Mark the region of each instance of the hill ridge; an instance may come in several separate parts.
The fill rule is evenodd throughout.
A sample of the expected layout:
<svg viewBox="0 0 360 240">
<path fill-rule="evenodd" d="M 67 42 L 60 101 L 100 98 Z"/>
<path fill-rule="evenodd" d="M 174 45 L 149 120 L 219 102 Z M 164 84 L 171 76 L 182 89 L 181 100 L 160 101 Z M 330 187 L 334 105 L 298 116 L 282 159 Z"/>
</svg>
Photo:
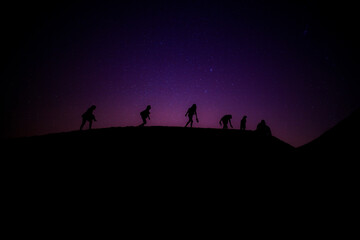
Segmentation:
<svg viewBox="0 0 360 240">
<path fill-rule="evenodd" d="M 206 157 L 216 156 L 219 157 L 230 157 L 232 158 L 240 153 L 244 156 L 259 155 L 269 154 L 269 156 L 287 153 L 291 152 L 294 148 L 289 144 L 273 136 L 267 137 L 258 135 L 254 130 L 241 131 L 236 129 L 196 128 L 190 128 L 167 126 L 157 126 L 135 127 L 130 126 L 126 127 L 114 127 L 93 129 L 89 130 L 54 133 L 17 139 L 12 140 L 13 146 L 21 146 L 29 152 L 35 154 L 46 149 L 58 152 L 60 148 L 64 152 L 71 152 L 72 155 L 93 155 L 85 152 L 87 148 L 95 153 L 101 155 L 102 151 L 109 155 L 113 154 L 117 151 L 123 151 L 123 154 L 131 154 L 140 150 L 138 149 L 144 149 L 150 152 L 155 156 L 161 156 L 167 151 L 177 152 L 185 157 L 195 155 Z"/>
<path fill-rule="evenodd" d="M 344 157 L 349 157 L 354 154 L 359 145 L 360 127 L 360 107 L 357 110 L 331 128 L 326 131 L 318 137 L 312 141 L 304 145 L 297 148 L 297 151 L 303 155 L 320 155 L 330 157 L 334 155 L 341 155 Z"/>
</svg>

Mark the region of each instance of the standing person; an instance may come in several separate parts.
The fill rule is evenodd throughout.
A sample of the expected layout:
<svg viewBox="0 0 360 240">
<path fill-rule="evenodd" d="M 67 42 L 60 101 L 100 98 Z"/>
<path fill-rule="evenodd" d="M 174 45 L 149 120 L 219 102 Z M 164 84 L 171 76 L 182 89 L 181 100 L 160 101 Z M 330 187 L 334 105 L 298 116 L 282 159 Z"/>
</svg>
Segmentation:
<svg viewBox="0 0 360 240">
<path fill-rule="evenodd" d="M 140 113 L 143 123 L 139 125 L 141 126 L 139 127 L 143 127 L 147 122 L 146 119 L 149 119 L 150 121 L 150 111 L 151 107 L 149 104 L 146 109 Z"/>
<path fill-rule="evenodd" d="M 247 116 L 246 115 L 244 116 L 243 117 L 240 124 L 240 130 L 241 130 L 245 131 L 246 129 L 246 120 Z"/>
<path fill-rule="evenodd" d="M 197 108 L 196 104 L 193 104 L 187 111 L 185 115 L 185 118 L 187 115 L 189 119 L 185 126 L 186 128 L 190 122 L 190 126 L 192 129 L 193 125 L 193 118 L 194 114 L 196 117 L 196 121 L 199 122 L 196 109 Z"/>
<path fill-rule="evenodd" d="M 232 115 L 226 115 L 224 116 L 223 116 L 219 122 L 220 126 L 223 125 L 223 129 L 228 129 L 228 122 L 230 125 L 232 129 L 233 127 L 231 123 Z"/>
<path fill-rule="evenodd" d="M 83 114 L 82 115 L 82 123 L 80 127 L 80 130 L 82 130 L 87 120 L 89 123 L 89 129 L 91 129 L 92 125 L 92 121 L 96 121 L 95 117 L 93 113 L 93 111 L 97 108 L 95 107 L 97 106 L 93 105 Z"/>
</svg>

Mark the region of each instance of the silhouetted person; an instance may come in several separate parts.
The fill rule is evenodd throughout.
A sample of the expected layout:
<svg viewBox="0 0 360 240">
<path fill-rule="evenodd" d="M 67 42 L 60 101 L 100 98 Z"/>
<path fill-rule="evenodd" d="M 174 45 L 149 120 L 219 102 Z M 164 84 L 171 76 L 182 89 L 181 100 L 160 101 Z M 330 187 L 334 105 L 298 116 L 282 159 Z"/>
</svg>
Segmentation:
<svg viewBox="0 0 360 240">
<path fill-rule="evenodd" d="M 185 126 L 186 128 L 190 122 L 190 126 L 192 129 L 193 123 L 193 118 L 194 114 L 196 117 L 196 121 L 199 122 L 196 110 L 197 107 L 196 104 L 193 104 L 187 111 L 185 115 L 186 117 L 187 115 L 189 119 Z"/>
<path fill-rule="evenodd" d="M 87 120 L 89 123 L 89 129 L 91 129 L 92 125 L 92 121 L 96 121 L 95 117 L 93 113 L 93 112 L 96 108 L 95 104 L 94 106 L 93 104 L 82 116 L 82 123 L 80 127 L 80 129 L 81 131 L 84 126 Z"/>
<path fill-rule="evenodd" d="M 140 113 L 143 123 L 139 126 L 141 127 L 143 126 L 147 123 L 146 119 L 149 119 L 150 121 L 150 111 L 151 107 L 149 104 L 146 109 Z"/>
<path fill-rule="evenodd" d="M 264 120 L 260 120 L 262 121 L 257 125 L 256 131 L 259 135 L 264 136 L 272 136 L 271 131 L 269 126 L 267 126 Z"/>
<path fill-rule="evenodd" d="M 243 117 L 240 124 L 240 130 L 241 130 L 245 131 L 246 129 L 246 120 L 247 116 L 243 116 Z"/>
<path fill-rule="evenodd" d="M 223 129 L 228 129 L 228 122 L 230 125 L 232 129 L 233 127 L 231 123 L 232 115 L 226 115 L 224 116 L 223 116 L 219 122 L 220 125 L 223 125 Z"/>
</svg>

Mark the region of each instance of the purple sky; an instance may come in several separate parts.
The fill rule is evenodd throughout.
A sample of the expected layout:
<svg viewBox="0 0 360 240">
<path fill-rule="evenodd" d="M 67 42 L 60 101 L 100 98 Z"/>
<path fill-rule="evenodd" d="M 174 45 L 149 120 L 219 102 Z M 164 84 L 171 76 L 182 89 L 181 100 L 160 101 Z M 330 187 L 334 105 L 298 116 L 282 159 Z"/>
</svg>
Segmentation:
<svg viewBox="0 0 360 240">
<path fill-rule="evenodd" d="M 199 123 L 194 123 L 195 127 L 219 128 L 219 119 L 226 114 L 233 114 L 233 127 L 239 129 L 242 116 L 247 115 L 247 128 L 253 131 L 263 118 L 271 128 L 273 135 L 294 146 L 299 146 L 312 140 L 347 116 L 360 105 L 358 74 L 358 43 L 355 6 L 323 4 L 315 1 L 293 3 L 265 1 L 119 1 L 119 3 L 85 1 L 49 5 L 29 3 L 22 5 L 9 4 L 3 9 L 8 13 L 1 17 L 3 62 L 1 70 L 2 91 L 1 107 L 2 115 L 1 137 L 29 136 L 55 132 L 78 130 L 81 123 L 81 116 L 92 104 L 96 105 L 95 115 L 98 121 L 92 125 L 96 128 L 139 125 L 142 121 L 139 114 L 149 103 L 152 107 L 148 126 L 184 126 L 187 121 L 185 113 L 194 102 L 198 107 Z"/>
</svg>

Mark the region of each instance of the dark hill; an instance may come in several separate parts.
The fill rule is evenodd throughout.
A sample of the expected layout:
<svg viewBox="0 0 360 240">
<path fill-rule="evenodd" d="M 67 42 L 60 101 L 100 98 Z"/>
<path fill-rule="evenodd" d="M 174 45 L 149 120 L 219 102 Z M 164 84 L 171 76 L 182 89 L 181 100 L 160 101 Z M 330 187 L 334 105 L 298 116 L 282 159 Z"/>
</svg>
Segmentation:
<svg viewBox="0 0 360 240">
<path fill-rule="evenodd" d="M 17 165 L 27 173 L 32 172 L 39 172 L 47 174 L 58 174 L 66 173 L 77 177 L 83 174 L 90 174 L 95 171 L 98 176 L 104 175 L 109 176 L 137 176 L 137 179 L 153 179 L 160 176 L 164 179 L 179 176 L 179 180 L 186 176 L 201 178 L 213 174 L 218 177 L 229 178 L 248 175 L 252 173 L 259 174 L 272 174 L 270 169 L 277 171 L 290 163 L 293 147 L 274 137 L 259 136 L 256 132 L 250 131 L 194 128 L 168 127 L 118 127 L 113 128 L 86 130 L 15 139 L 9 142 L 6 148 L 12 160 L 8 162 Z"/>
<path fill-rule="evenodd" d="M 250 190 L 250 186 L 261 184 L 250 191 L 256 191 L 268 184 L 279 187 L 288 181 L 283 182 L 284 175 L 293 176 L 295 171 L 290 156 L 295 148 L 274 137 L 268 137 L 260 136 L 252 131 L 195 128 L 167 127 L 119 127 L 115 128 L 98 129 L 52 134 L 11 140 L 6 145 L 6 153 L 8 157 L 5 162 L 10 165 L 16 179 L 33 180 L 38 180 L 40 184 L 63 185 L 74 187 L 73 182 L 87 187 L 98 185 L 100 181 L 104 188 L 117 188 L 116 184 L 126 183 L 126 187 L 131 187 L 131 191 L 150 184 L 157 187 L 161 186 L 172 189 L 180 186 L 187 186 L 189 191 L 218 187 L 224 190 L 232 188 L 239 184 Z"/>
<path fill-rule="evenodd" d="M 244 157 L 252 159 L 258 157 L 264 157 L 268 159 L 275 157 L 284 156 L 290 153 L 295 148 L 274 137 L 269 137 L 261 136 L 252 131 L 194 128 L 168 127 L 119 127 L 115 128 L 98 129 L 52 134 L 40 136 L 17 139 L 12 141 L 12 147 L 16 147 L 21 146 L 21 149 L 26 149 L 27 153 L 38 157 L 47 156 L 49 151 L 56 153 L 53 157 L 63 156 L 65 159 L 74 156 L 78 159 L 85 158 L 100 158 L 104 160 L 116 159 L 120 161 L 127 159 L 154 161 L 160 160 L 173 161 L 180 158 L 184 161 L 199 161 L 210 160 L 215 157 L 219 161 L 230 160 L 243 160 Z"/>
<path fill-rule="evenodd" d="M 303 146 L 296 149 L 294 156 L 298 165 L 298 169 L 301 169 L 304 179 L 315 189 L 319 191 L 326 191 L 331 193 L 333 199 L 341 198 L 347 201 L 349 206 L 355 201 L 354 190 L 357 186 L 358 180 L 358 166 L 359 156 L 358 151 L 360 144 L 359 138 L 360 132 L 360 108 L 358 110 L 313 141 Z"/>
<path fill-rule="evenodd" d="M 321 160 L 341 162 L 341 161 L 355 159 L 358 154 L 358 149 L 360 146 L 360 142 L 359 138 L 360 134 L 360 109 L 359 109 L 332 128 L 327 131 L 319 137 L 311 142 L 297 149 L 297 154 L 305 158 L 313 158 L 317 160 Z"/>
<path fill-rule="evenodd" d="M 78 131 L 10 140 L 5 145 L 5 157 L 2 161 L 5 184 L 4 195 L 8 201 L 5 205 L 12 210 L 12 216 L 29 216 L 21 220 L 31 223 L 35 215 L 48 221 L 43 226 L 49 229 L 57 223 L 67 223 L 77 227 L 81 224 L 91 226 L 100 222 L 110 223 L 112 227 L 120 218 L 133 227 L 132 232 L 138 231 L 137 223 L 140 219 L 146 226 L 159 228 L 158 219 L 164 220 L 160 228 L 168 228 L 180 221 L 198 227 L 200 222 L 205 225 L 216 219 L 233 226 L 235 217 L 240 217 L 253 224 L 255 232 L 259 218 L 267 225 L 273 223 L 278 225 L 277 218 L 285 220 L 281 225 L 292 231 L 303 222 L 319 227 L 319 221 L 327 226 L 337 219 L 343 219 L 342 213 L 351 210 L 343 207 L 338 211 L 339 197 L 334 197 L 334 183 L 329 179 L 323 181 L 313 177 L 293 159 L 294 148 L 274 137 L 262 137 L 251 131 L 242 132 L 235 130 L 167 127 L 121 128 L 96 129 L 89 131 Z M 337 196 L 348 199 L 348 194 L 341 193 L 336 189 Z"/>
</svg>

